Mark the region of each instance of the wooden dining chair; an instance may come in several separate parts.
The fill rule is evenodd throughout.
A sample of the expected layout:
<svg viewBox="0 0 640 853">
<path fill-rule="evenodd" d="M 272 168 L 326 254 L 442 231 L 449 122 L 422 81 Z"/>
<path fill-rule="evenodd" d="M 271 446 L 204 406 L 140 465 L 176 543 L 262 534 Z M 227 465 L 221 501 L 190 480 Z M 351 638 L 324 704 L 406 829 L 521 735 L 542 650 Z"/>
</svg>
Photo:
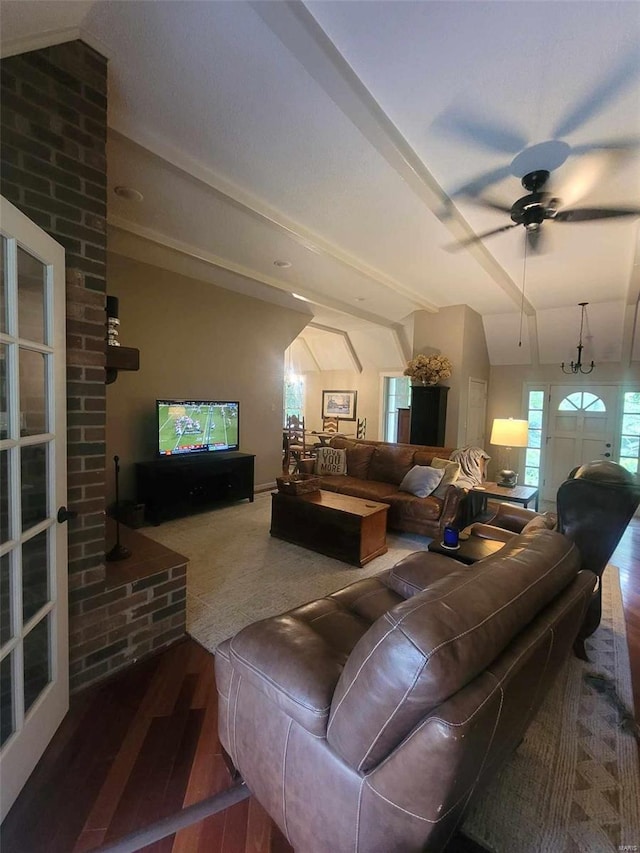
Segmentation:
<svg viewBox="0 0 640 853">
<path fill-rule="evenodd" d="M 365 439 L 366 435 L 366 430 L 367 418 L 359 419 L 357 420 L 356 439 Z"/>
<path fill-rule="evenodd" d="M 307 444 L 306 437 L 305 421 L 304 417 L 300 418 L 295 415 L 288 415 L 283 437 L 283 448 L 286 447 L 283 460 L 283 471 L 288 473 L 292 465 L 296 465 L 302 459 L 314 456 L 313 448 Z"/>
<path fill-rule="evenodd" d="M 339 421 L 337 417 L 331 416 L 333 417 L 324 417 L 323 420 L 322 431 L 329 433 L 337 433 L 339 429 Z"/>
</svg>

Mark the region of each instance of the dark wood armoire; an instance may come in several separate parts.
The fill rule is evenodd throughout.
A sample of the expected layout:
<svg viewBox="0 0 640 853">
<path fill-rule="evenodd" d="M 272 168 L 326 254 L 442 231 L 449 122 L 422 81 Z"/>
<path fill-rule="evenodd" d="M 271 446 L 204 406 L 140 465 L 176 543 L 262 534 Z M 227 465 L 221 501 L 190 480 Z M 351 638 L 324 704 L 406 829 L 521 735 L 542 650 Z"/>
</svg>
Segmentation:
<svg viewBox="0 0 640 853">
<path fill-rule="evenodd" d="M 411 386 L 410 443 L 434 446 L 444 446 L 445 442 L 446 414 L 448 387 L 434 385 L 430 386 Z"/>
</svg>

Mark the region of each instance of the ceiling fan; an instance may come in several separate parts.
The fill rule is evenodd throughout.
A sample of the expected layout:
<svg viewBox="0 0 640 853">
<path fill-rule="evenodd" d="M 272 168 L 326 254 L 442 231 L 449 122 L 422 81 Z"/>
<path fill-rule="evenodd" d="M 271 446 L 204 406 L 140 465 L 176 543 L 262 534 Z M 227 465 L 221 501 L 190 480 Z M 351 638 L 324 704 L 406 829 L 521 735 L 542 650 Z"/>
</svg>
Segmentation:
<svg viewBox="0 0 640 853">
<path fill-rule="evenodd" d="M 472 108 L 462 109 L 458 106 L 451 106 L 434 120 L 433 126 L 436 130 L 453 136 L 477 149 L 483 149 L 498 155 L 508 155 L 511 161 L 473 177 L 460 186 L 446 191 L 450 199 L 479 197 L 487 189 L 500 183 L 503 179 L 514 176 L 519 179 L 535 170 L 548 169 L 552 171 L 564 165 L 569 159 L 573 160 L 600 155 L 599 170 L 617 165 L 627 157 L 634 155 L 640 147 L 640 139 L 636 137 L 600 140 L 584 143 L 570 144 L 567 140 L 598 116 L 625 91 L 634 86 L 640 77 L 640 55 L 635 48 L 622 55 L 593 89 L 589 91 L 549 128 L 551 138 L 534 143 L 515 126 L 506 125 L 484 113 L 480 115 Z M 448 211 L 444 210 L 442 216 L 446 218 Z"/>
<path fill-rule="evenodd" d="M 529 247 L 533 249 L 539 249 L 542 225 L 546 221 L 566 223 L 585 222 L 614 218 L 640 216 L 640 208 L 579 208 L 560 210 L 563 200 L 543 190 L 550 176 L 549 170 L 541 169 L 526 173 L 520 182 L 528 194 L 519 199 L 510 207 L 482 198 L 472 199 L 477 203 L 485 207 L 509 214 L 513 222 L 457 242 L 446 247 L 450 252 L 519 226 L 524 226 Z"/>
</svg>

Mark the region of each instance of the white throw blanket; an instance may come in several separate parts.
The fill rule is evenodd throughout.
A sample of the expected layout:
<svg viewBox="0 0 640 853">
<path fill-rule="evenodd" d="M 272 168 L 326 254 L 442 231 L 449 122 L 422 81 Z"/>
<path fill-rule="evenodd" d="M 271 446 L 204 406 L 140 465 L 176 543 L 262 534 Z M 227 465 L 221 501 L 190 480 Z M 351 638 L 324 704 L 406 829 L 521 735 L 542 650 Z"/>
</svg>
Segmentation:
<svg viewBox="0 0 640 853">
<path fill-rule="evenodd" d="M 461 467 L 461 473 L 454 485 L 470 488 L 483 482 L 486 464 L 491 458 L 483 448 L 473 446 L 469 446 L 454 450 L 450 457 L 451 460 L 459 463 Z"/>
</svg>

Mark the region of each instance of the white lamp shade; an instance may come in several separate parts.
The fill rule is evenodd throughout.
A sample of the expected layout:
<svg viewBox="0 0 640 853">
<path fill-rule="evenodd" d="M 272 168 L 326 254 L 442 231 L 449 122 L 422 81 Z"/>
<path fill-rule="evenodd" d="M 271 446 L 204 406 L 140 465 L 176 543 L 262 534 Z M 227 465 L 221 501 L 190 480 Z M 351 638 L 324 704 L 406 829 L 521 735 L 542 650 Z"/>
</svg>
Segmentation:
<svg viewBox="0 0 640 853">
<path fill-rule="evenodd" d="M 494 419 L 491 432 L 490 443 L 495 445 L 507 447 L 527 447 L 528 441 L 528 421 L 510 418 L 508 419 Z"/>
</svg>

